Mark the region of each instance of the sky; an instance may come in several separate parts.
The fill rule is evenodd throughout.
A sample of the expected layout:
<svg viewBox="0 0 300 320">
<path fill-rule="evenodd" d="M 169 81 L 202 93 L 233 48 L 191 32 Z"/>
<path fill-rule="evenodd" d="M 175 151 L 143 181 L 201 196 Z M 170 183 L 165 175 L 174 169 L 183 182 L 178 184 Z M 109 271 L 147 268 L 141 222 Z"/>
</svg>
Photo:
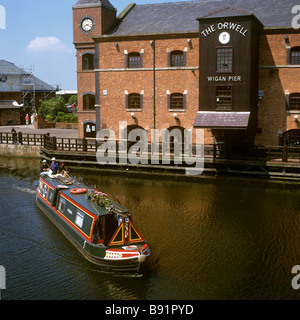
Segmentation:
<svg viewBox="0 0 300 320">
<path fill-rule="evenodd" d="M 26 69 L 34 69 L 34 75 L 50 85 L 55 87 L 58 85 L 61 90 L 77 90 L 76 67 L 76 54 L 73 42 L 72 7 L 78 0 L 0 0 L 0 60 L 5 60 L 13 63 L 17 66 Z M 177 0 L 110 0 L 111 4 L 117 9 L 117 15 L 130 3 L 143 4 L 169 2 L 174 2 Z"/>
</svg>

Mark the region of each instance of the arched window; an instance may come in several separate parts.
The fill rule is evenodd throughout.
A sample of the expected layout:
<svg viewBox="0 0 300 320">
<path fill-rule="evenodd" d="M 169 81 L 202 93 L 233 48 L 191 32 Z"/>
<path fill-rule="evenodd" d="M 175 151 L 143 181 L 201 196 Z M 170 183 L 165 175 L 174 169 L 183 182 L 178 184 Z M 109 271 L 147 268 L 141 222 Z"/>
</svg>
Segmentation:
<svg viewBox="0 0 300 320">
<path fill-rule="evenodd" d="M 290 93 L 289 102 L 289 109 L 291 110 L 295 110 L 300 111 L 300 93 L 292 93 L 291 95 Z"/>
<path fill-rule="evenodd" d="M 168 109 L 171 110 L 183 109 L 185 108 L 184 99 L 184 95 L 181 93 L 172 93 L 169 98 L 169 104 Z"/>
<path fill-rule="evenodd" d="M 136 52 L 132 52 L 128 54 L 128 68 L 141 68 L 142 66 L 141 57 L 140 53 Z"/>
<path fill-rule="evenodd" d="M 291 48 L 291 58 L 290 60 L 292 65 L 299 64 L 300 64 L 300 46 L 295 47 Z"/>
<path fill-rule="evenodd" d="M 83 110 L 94 110 L 95 108 L 95 94 L 87 94 L 83 95 Z"/>
<path fill-rule="evenodd" d="M 128 104 L 127 109 L 141 109 L 141 95 L 136 93 L 132 93 L 128 95 Z"/>
<path fill-rule="evenodd" d="M 90 121 L 88 120 L 84 122 L 84 137 L 89 138 L 96 138 L 96 123 L 94 121 Z"/>
<path fill-rule="evenodd" d="M 181 67 L 186 66 L 186 59 L 185 52 L 179 50 L 175 50 L 170 53 L 170 67 Z"/>
<path fill-rule="evenodd" d="M 298 129 L 293 129 L 288 131 L 287 131 L 283 133 L 283 137 L 284 145 L 291 146 L 300 146 L 300 130 Z"/>
<path fill-rule="evenodd" d="M 82 70 L 93 70 L 94 68 L 94 54 L 90 53 L 87 53 L 82 55 Z"/>
</svg>

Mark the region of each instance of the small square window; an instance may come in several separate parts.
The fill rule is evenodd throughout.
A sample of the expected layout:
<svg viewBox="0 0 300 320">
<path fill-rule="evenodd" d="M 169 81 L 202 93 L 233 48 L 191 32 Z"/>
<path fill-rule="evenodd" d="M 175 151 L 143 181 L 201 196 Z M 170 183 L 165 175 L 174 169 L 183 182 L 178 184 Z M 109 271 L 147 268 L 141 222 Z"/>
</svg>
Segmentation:
<svg viewBox="0 0 300 320">
<path fill-rule="evenodd" d="M 132 93 L 133 94 L 129 94 L 128 99 L 128 109 L 140 109 L 141 107 L 141 99 L 140 94 Z"/>
<path fill-rule="evenodd" d="M 300 93 L 294 93 L 290 95 L 289 102 L 289 109 L 291 110 L 295 110 L 300 111 Z"/>
<path fill-rule="evenodd" d="M 170 105 L 169 109 L 172 110 L 180 109 L 184 109 L 184 95 L 181 93 L 172 93 L 170 97 Z"/>
<path fill-rule="evenodd" d="M 141 68 L 141 58 L 140 53 L 136 52 L 133 52 L 128 55 L 128 68 Z"/>
<path fill-rule="evenodd" d="M 185 55 L 183 51 L 175 50 L 177 51 L 172 51 L 170 55 L 170 66 L 173 67 L 181 67 L 185 66 Z"/>
<path fill-rule="evenodd" d="M 293 47 L 291 50 L 291 63 L 292 65 L 296 65 L 300 64 L 300 47 Z"/>
</svg>

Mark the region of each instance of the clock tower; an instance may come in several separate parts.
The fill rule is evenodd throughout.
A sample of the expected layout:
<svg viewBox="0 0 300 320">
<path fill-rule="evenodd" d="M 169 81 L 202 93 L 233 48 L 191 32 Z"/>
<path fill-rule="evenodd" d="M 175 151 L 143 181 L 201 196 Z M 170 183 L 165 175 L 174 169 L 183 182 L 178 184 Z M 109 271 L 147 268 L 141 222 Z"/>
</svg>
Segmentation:
<svg viewBox="0 0 300 320">
<path fill-rule="evenodd" d="M 108 0 L 79 0 L 73 7 L 73 38 L 75 45 L 81 42 L 88 42 L 93 41 L 92 36 L 104 34 L 111 26 L 115 22 L 116 18 L 116 10 Z"/>
<path fill-rule="evenodd" d="M 79 0 L 73 7 L 73 41 L 76 49 L 77 65 L 77 94 L 78 116 L 78 122 L 83 125 L 79 125 L 79 137 L 89 137 L 94 138 L 100 127 L 100 113 L 99 60 L 99 44 L 94 41 L 92 37 L 103 35 L 113 26 L 116 21 L 116 10 L 108 0 Z"/>
</svg>

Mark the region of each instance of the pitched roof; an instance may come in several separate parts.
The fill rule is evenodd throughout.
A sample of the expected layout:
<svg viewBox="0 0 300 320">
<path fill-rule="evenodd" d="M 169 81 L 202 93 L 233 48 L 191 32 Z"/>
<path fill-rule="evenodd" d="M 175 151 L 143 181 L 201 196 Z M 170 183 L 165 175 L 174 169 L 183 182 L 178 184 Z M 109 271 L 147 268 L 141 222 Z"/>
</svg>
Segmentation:
<svg viewBox="0 0 300 320">
<path fill-rule="evenodd" d="M 293 6 L 296 5 L 297 0 L 264 0 L 196 0 L 194 1 L 164 3 L 137 5 L 133 6 L 130 11 L 119 24 L 110 34 L 115 35 L 146 34 L 176 32 L 186 32 L 191 31 L 198 32 L 199 28 L 199 24 L 196 19 L 200 17 L 204 17 L 208 15 L 211 17 L 213 12 L 219 16 L 223 14 L 227 16 L 238 15 L 239 10 L 241 15 L 244 12 L 255 15 L 262 23 L 266 27 L 291 27 L 291 23 L 293 16 L 291 12 Z"/>
<path fill-rule="evenodd" d="M 106 7 L 110 9 L 116 10 L 114 6 L 111 4 L 109 0 L 79 0 L 73 7 L 73 8 L 87 6 L 93 6 L 97 5 L 98 6 L 100 5 Z"/>
<path fill-rule="evenodd" d="M 0 75 L 12 76 L 14 76 L 12 77 L 19 76 L 18 81 L 14 81 L 13 85 L 9 86 L 2 87 L 2 82 L 0 82 L 0 92 L 7 91 L 21 91 L 21 84 L 20 80 L 22 75 L 23 76 L 28 75 L 29 73 L 23 69 L 8 61 L 4 60 L 0 60 Z M 35 91 L 51 91 L 55 90 L 55 88 L 45 82 L 34 76 L 32 77 L 35 87 Z"/>
</svg>

